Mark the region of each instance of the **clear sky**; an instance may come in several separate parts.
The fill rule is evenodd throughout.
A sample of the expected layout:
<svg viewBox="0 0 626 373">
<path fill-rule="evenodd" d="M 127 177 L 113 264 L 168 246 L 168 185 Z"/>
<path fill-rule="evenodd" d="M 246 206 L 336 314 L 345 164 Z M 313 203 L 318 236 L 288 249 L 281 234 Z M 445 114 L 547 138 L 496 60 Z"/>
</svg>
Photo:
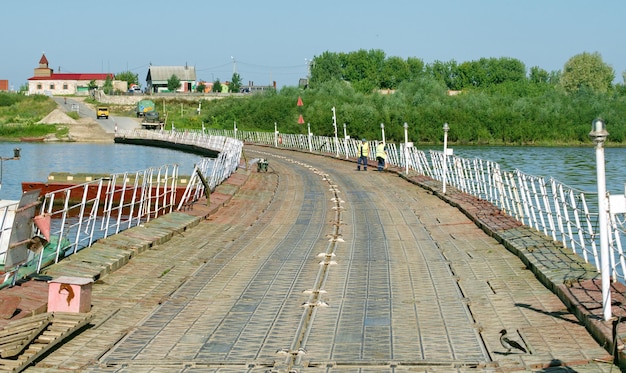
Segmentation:
<svg viewBox="0 0 626 373">
<path fill-rule="evenodd" d="M 0 36 L 0 79 L 8 79 L 10 87 L 17 89 L 31 77 L 43 52 L 54 70 L 69 73 L 117 73 L 129 70 L 139 75 L 140 84 L 144 86 L 149 64 L 165 66 L 190 64 L 196 67 L 198 81 L 230 80 L 235 67 L 244 85 L 251 81 L 256 85 L 296 86 L 307 73 L 307 61 L 326 52 L 346 52 L 375 49 L 382 50 L 386 56 L 417 57 L 426 63 L 455 61 L 459 63 L 486 58 L 510 57 L 520 60 L 529 69 L 535 65 L 548 71 L 562 70 L 568 59 L 583 52 L 599 52 L 605 63 L 613 67 L 617 83 L 623 83 L 622 74 L 626 69 L 626 32 L 623 25 L 626 14 L 626 0 L 386 0 L 317 0 L 313 1 L 277 0 L 184 1 L 162 0 L 111 0 L 103 1 L 61 0 L 55 1 L 22 0 L 3 2 Z"/>
</svg>

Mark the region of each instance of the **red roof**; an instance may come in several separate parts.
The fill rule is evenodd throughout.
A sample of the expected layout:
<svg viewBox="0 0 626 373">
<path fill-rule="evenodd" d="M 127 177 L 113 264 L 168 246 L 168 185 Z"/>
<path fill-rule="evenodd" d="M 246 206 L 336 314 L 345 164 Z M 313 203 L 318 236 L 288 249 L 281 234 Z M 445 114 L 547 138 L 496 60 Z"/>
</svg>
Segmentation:
<svg viewBox="0 0 626 373">
<path fill-rule="evenodd" d="M 39 62 L 39 64 L 43 64 L 47 66 L 48 65 L 48 61 L 46 57 L 45 58 L 45 54 L 42 54 L 42 56 Z"/>
<path fill-rule="evenodd" d="M 49 76 L 32 77 L 27 80 L 79 80 L 83 81 L 100 80 L 106 80 L 108 75 L 112 80 L 114 78 L 114 74 L 108 73 L 54 73 Z"/>
</svg>

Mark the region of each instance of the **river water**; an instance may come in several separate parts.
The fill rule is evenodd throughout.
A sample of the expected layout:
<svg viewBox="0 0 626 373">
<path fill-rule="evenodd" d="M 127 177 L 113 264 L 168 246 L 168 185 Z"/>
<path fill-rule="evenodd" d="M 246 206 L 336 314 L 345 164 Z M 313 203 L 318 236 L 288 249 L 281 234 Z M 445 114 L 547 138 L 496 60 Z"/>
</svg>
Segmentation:
<svg viewBox="0 0 626 373">
<path fill-rule="evenodd" d="M 141 171 L 151 167 L 159 167 L 165 165 L 179 164 L 179 175 L 191 175 L 194 165 L 201 161 L 201 156 L 168 149 L 134 145 L 118 144 L 109 143 L 105 144 L 93 143 L 21 143 L 1 142 L 0 147 L 0 157 L 5 160 L 1 162 L 0 199 L 19 200 L 21 193 L 21 185 L 22 181 L 35 182 L 45 182 L 50 172 L 89 173 L 120 173 Z M 6 160 L 14 155 L 13 151 L 16 147 L 21 149 L 20 160 Z"/>
<path fill-rule="evenodd" d="M 19 147 L 21 151 L 21 160 L 2 160 L 0 170 L 0 199 L 12 199 L 16 200 L 20 198 L 22 181 L 46 181 L 49 173 L 54 172 L 85 173 L 114 173 L 133 172 L 169 164 L 178 164 L 180 175 L 191 175 L 194 165 L 200 160 L 200 156 L 168 149 L 122 144 L 67 143 L 17 143 L 5 142 L 0 144 L 0 155 L 3 159 L 12 157 L 14 148 Z M 527 174 L 554 178 L 562 183 L 585 192 L 595 192 L 597 188 L 595 148 L 591 147 L 491 147 L 481 146 L 461 147 L 452 147 L 455 155 L 470 159 L 479 158 L 499 163 L 502 169 L 510 171 L 517 169 Z M 626 180 L 626 148 L 606 148 L 605 153 L 605 161 L 607 190 L 612 194 L 624 194 L 624 184 Z"/>
</svg>

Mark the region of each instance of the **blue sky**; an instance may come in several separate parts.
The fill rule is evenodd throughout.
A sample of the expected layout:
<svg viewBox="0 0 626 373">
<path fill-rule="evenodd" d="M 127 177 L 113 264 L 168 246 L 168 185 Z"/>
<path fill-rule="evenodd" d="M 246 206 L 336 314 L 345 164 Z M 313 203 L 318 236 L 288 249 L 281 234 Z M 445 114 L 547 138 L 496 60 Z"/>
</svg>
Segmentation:
<svg viewBox="0 0 626 373">
<path fill-rule="evenodd" d="M 626 47 L 623 20 L 626 13 L 626 0 L 519 0 L 430 0 L 376 0 L 318 0 L 314 1 L 260 0 L 217 1 L 111 0 L 100 2 L 77 0 L 22 0 L 5 2 L 2 6 L 2 30 L 0 34 L 0 79 L 7 79 L 14 90 L 26 83 L 44 51 L 54 72 L 90 73 L 131 71 L 138 74 L 143 87 L 149 63 L 156 65 L 194 65 L 199 81 L 230 80 L 234 66 L 245 84 L 266 85 L 275 80 L 278 86 L 295 86 L 307 73 L 307 61 L 327 51 L 334 52 L 380 49 L 388 56 L 417 57 L 426 63 L 455 60 L 459 63 L 493 57 L 509 57 L 521 60 L 528 70 L 535 65 L 548 71 L 561 70 L 569 58 L 584 52 L 598 52 L 615 71 L 615 83 L 623 83 L 622 74 L 626 69 Z"/>
</svg>

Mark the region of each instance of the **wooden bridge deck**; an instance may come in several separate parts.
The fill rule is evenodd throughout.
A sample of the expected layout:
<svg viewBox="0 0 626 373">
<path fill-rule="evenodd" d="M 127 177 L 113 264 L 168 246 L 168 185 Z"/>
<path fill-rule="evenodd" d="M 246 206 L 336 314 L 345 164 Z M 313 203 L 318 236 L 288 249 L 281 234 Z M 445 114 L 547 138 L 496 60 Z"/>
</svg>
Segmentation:
<svg viewBox="0 0 626 373">
<path fill-rule="evenodd" d="M 195 207 L 191 215 L 178 213 L 116 236 L 48 269 L 52 276 L 87 276 L 94 279 L 90 325 L 30 367 L 26 371 L 171 372 L 284 372 L 307 371 L 348 372 L 387 372 L 546 371 L 557 364 L 577 372 L 611 372 L 613 357 L 597 342 L 610 343 L 612 326 L 599 320 L 596 271 L 532 230 L 497 212 L 492 206 L 449 188 L 446 196 L 440 196 L 438 183 L 423 177 L 398 177 L 398 172 L 355 172 L 355 164 L 326 157 L 253 146 L 246 150 L 269 160 L 269 172 L 240 172 L 214 196 L 223 202 Z M 499 330 L 505 329 L 529 351 L 508 353 L 499 343 Z M 615 314 L 624 310 L 616 303 Z"/>
</svg>

